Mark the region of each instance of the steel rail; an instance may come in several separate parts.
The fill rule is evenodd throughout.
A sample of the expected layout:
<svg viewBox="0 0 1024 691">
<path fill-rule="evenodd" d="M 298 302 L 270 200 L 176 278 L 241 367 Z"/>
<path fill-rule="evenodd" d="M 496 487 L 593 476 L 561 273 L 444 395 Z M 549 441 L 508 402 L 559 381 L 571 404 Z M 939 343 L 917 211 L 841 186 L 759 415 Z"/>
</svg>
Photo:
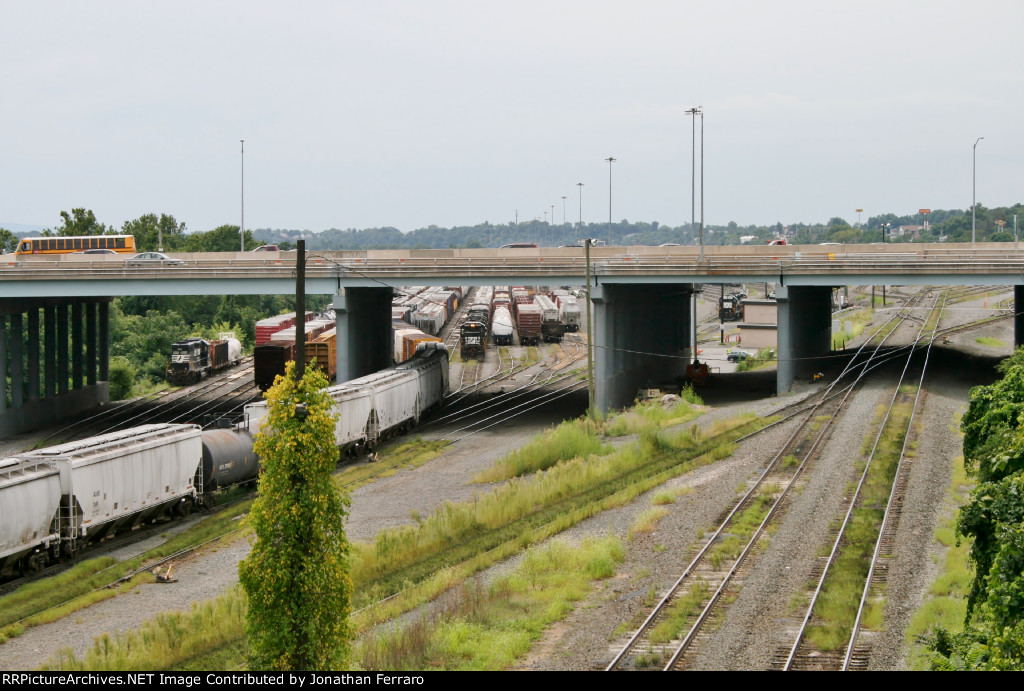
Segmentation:
<svg viewBox="0 0 1024 691">
<path fill-rule="evenodd" d="M 769 475 L 800 436 L 805 428 L 844 376 L 855 368 L 854 362 L 868 344 L 867 339 L 850 359 L 843 371 L 827 388 L 816 403 L 804 411 L 808 414 L 770 462 L 751 488 L 739 500 L 705 544 L 655 607 L 651 613 L 605 669 L 611 671 L 617 668 L 625 657 L 647 632 L 661 613 L 665 610 L 683 584 L 732 521 L 733 517 L 746 507 Z M 687 635 L 680 644 L 664 669 L 669 670 L 675 665 L 708 615 L 743 560 L 760 537 L 765 527 L 785 498 L 809 459 L 823 440 L 836 416 L 832 415 L 806 454 L 804 460 L 793 474 L 786 488 L 773 504 L 767 515 L 729 571 Z M 854 387 L 865 375 L 872 358 L 878 354 L 885 339 L 874 348 L 872 355 L 863 365 L 856 381 L 846 387 L 844 399 L 839 404 L 840 408 L 851 393 Z M 882 327 L 899 317 L 897 312 Z"/>
<path fill-rule="evenodd" d="M 849 641 L 847 645 L 847 651 L 840 671 L 848 671 L 863 614 L 871 588 L 872 580 L 880 555 L 883 542 L 883 537 L 888 527 L 896 496 L 897 481 L 902 470 L 910 440 L 911 432 L 919 404 L 932 347 L 938 332 L 938 317 L 926 350 L 925 357 L 911 414 L 907 424 L 907 432 L 904 437 L 899 459 L 894 473 L 892 485 L 884 514 L 882 518 L 871 561 Z"/>
<path fill-rule="evenodd" d="M 803 639 L 815 606 L 831 567 L 834 563 L 843 537 L 848 526 L 872 464 L 886 424 L 890 417 L 896 401 L 899 395 L 901 386 L 911 363 L 915 349 L 911 349 L 884 418 L 879 425 L 879 430 L 858 484 L 843 520 L 822 574 L 809 604 L 793 645 L 783 667 L 784 672 L 790 670 L 800 644 Z M 924 323 L 915 342 L 920 342 L 926 323 Z"/>
</svg>

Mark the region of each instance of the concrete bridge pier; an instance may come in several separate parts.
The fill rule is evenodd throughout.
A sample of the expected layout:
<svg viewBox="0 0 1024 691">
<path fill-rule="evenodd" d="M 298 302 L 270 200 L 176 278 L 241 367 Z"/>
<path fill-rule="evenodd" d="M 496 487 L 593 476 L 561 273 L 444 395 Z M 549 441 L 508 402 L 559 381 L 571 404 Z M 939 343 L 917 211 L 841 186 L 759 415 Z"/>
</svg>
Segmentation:
<svg viewBox="0 0 1024 691">
<path fill-rule="evenodd" d="M 591 289 L 591 297 L 594 307 L 594 354 L 595 406 L 603 413 L 633 404 L 637 389 L 649 384 L 654 385 L 684 374 L 689 355 L 691 324 L 690 297 L 694 290 L 691 284 L 672 284 L 668 285 L 604 283 Z"/>
<path fill-rule="evenodd" d="M 0 302 L 0 437 L 32 430 L 90 409 L 108 400 L 109 334 L 109 297 L 85 298 L 42 298 L 34 300 L 7 300 Z"/>
<path fill-rule="evenodd" d="M 1014 344 L 1016 348 L 1024 345 L 1024 285 L 1015 285 L 1014 288 Z"/>
<path fill-rule="evenodd" d="M 818 365 L 814 359 L 829 355 L 831 351 L 831 288 L 827 286 L 780 286 L 776 287 L 778 335 L 777 391 L 780 395 L 788 392 L 796 378 L 810 378 Z"/>
<path fill-rule="evenodd" d="M 391 288 L 344 288 L 334 296 L 333 305 L 336 315 L 337 333 L 336 342 L 337 364 L 336 384 L 373 373 L 391 366 L 393 359 L 393 339 L 391 323 L 391 304 L 393 292 Z"/>
</svg>

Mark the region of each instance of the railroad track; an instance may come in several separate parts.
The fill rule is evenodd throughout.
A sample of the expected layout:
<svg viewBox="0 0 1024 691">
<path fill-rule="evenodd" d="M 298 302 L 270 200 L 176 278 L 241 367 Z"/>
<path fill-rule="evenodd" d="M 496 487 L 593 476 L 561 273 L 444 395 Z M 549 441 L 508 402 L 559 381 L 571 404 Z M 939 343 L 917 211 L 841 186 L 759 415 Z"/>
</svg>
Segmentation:
<svg viewBox="0 0 1024 691">
<path fill-rule="evenodd" d="M 784 510 L 790 490 L 815 457 L 843 406 L 859 382 L 883 360 L 883 338 L 864 360 L 865 343 L 815 404 L 792 414 L 802 418 L 798 427 L 760 475 L 751 485 L 714 532 L 702 545 L 687 568 L 657 604 L 640 627 L 622 646 L 606 669 L 642 669 L 656 660 L 667 670 L 685 668 L 690 654 L 702 639 L 705 626 L 720 608 L 724 595 L 741 587 L 748 557 L 753 553 L 771 521 Z M 903 321 L 914 305 L 909 303 L 891 317 L 889 321 Z M 669 620 L 670 613 L 685 624 L 674 628 L 658 625 Z M 844 388 L 837 386 L 848 375 L 855 375 L 853 382 Z M 722 537 L 728 534 L 741 539 L 725 542 Z M 823 419 L 825 423 L 815 430 L 812 423 Z M 724 550 L 719 544 L 730 546 Z"/>
<path fill-rule="evenodd" d="M 252 355 L 242 359 L 240 365 L 198 384 L 160 393 L 152 397 L 141 397 L 109 406 L 92 415 L 77 421 L 54 432 L 40 442 L 38 446 L 45 446 L 90 437 L 140 424 L 139 420 L 145 417 L 146 421 L 167 422 L 185 418 L 198 420 L 198 416 L 189 416 L 189 410 L 212 410 L 216 407 L 209 401 L 216 401 L 223 394 L 236 394 L 241 391 L 256 389 L 252 381 Z"/>
<path fill-rule="evenodd" d="M 866 607 L 881 596 L 888 571 L 889 562 L 894 555 L 894 538 L 906 493 L 907 473 L 907 450 L 911 442 L 914 418 L 919 410 L 929 356 L 939 330 L 937 326 L 941 308 L 937 298 L 930 311 L 930 318 L 924 321 L 907 358 L 885 415 L 878 429 L 859 482 L 850 500 L 842 523 L 836 531 L 828 559 L 822 566 L 818 581 L 794 641 L 787 651 L 778 651 L 775 656 L 775 667 L 784 670 L 838 670 L 867 669 L 871 652 L 870 636 L 861 636 L 861 625 Z M 866 505 L 865 488 L 874 471 L 873 483 L 888 482 L 889 489 L 885 512 L 877 523 L 877 532 L 870 545 L 860 541 L 860 550 L 871 547 L 872 552 L 861 596 L 851 621 L 824 620 L 818 607 L 830 575 L 835 571 L 844 551 L 853 550 L 857 539 L 847 537 L 856 518 L 863 524 L 870 515 L 870 507 Z M 892 477 L 885 479 L 879 450 L 888 424 L 900 402 L 911 405 L 911 412 L 905 424 L 897 419 L 896 425 L 903 438 L 902 444 Z M 848 627 L 849 635 L 845 645 L 834 649 L 814 642 L 810 633 L 814 626 L 842 632 Z M 911 378 L 910 371 L 915 348 L 924 349 L 926 353 L 914 394 L 904 390 L 904 382 Z M 860 564 L 859 552 L 854 552 L 852 557 Z"/>
</svg>

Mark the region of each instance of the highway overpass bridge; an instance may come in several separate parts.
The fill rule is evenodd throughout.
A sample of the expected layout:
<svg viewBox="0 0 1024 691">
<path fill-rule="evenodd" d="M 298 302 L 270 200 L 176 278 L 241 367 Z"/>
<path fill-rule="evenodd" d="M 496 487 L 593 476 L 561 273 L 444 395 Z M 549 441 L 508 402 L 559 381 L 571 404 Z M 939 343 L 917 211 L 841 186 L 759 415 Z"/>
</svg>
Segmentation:
<svg viewBox="0 0 1024 691">
<path fill-rule="evenodd" d="M 778 387 L 781 392 L 831 349 L 831 288 L 858 285 L 1013 285 L 1016 298 L 1024 299 L 1024 252 L 1007 243 L 705 247 L 703 261 L 695 247 L 606 247 L 590 248 L 597 403 L 604 410 L 629 403 L 638 385 L 682 373 L 692 353 L 693 295 L 701 284 L 770 282 L 776 285 L 779 331 Z M 110 298 L 123 295 L 290 294 L 295 290 L 295 252 L 178 254 L 183 266 L 129 267 L 119 255 L 0 256 L 0 363 L 12 384 L 0 393 L 0 434 L 24 428 L 37 421 L 68 415 L 106 400 L 108 345 L 107 311 Z M 569 248 L 307 252 L 306 292 L 333 295 L 338 317 L 339 381 L 390 365 L 390 301 L 393 288 L 420 285 L 584 285 L 587 265 L 583 247 Z M 1015 323 L 1016 342 L 1024 342 L 1024 327 L 1019 314 Z"/>
</svg>

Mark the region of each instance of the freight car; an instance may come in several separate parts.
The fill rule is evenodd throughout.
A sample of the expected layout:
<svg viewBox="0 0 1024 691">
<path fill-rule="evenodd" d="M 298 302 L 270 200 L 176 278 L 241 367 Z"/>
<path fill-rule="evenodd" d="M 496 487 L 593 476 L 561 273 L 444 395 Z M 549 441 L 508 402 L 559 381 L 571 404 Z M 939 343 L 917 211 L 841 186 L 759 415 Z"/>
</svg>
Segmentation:
<svg viewBox="0 0 1024 691">
<path fill-rule="evenodd" d="M 507 306 L 496 304 L 491 329 L 494 339 L 495 345 L 511 345 L 513 338 L 513 325 L 511 316 Z"/>
<path fill-rule="evenodd" d="M 343 453 L 375 448 L 382 439 L 415 426 L 426 412 L 439 406 L 447 390 L 448 382 L 448 355 L 444 344 L 439 342 L 422 342 L 417 347 L 417 352 L 413 358 L 394 367 L 327 388 L 334 403 L 333 409 L 337 416 L 335 435 L 336 444 Z M 255 435 L 262 427 L 268 412 L 267 405 L 264 401 L 246 405 L 244 430 Z"/>
<path fill-rule="evenodd" d="M 257 479 L 260 464 L 253 450 L 253 439 L 266 415 L 266 403 L 247 405 L 245 422 L 236 428 L 201 431 L 196 425 L 152 424 L 0 459 L 0 572 L 22 572 L 41 568 L 56 559 L 74 554 L 91 542 L 133 528 L 143 522 L 188 514 L 193 506 L 209 504 L 213 490 Z M 339 450 L 350 452 L 375 448 L 383 439 L 416 425 L 426 412 L 440 405 L 448 385 L 448 358 L 443 343 L 424 343 L 409 362 L 328 389 L 338 416 L 335 434 Z"/>
<path fill-rule="evenodd" d="M 168 382 L 175 385 L 185 385 L 196 382 L 218 371 L 240 363 L 242 356 L 242 347 L 233 332 L 220 333 L 218 340 L 208 340 L 201 338 L 189 338 L 171 345 L 171 356 L 165 372 Z"/>
<path fill-rule="evenodd" d="M 0 570 L 24 571 L 37 569 L 62 556 L 71 556 L 88 543 L 168 515 L 184 515 L 201 500 L 201 476 L 199 470 L 202 457 L 201 429 L 196 425 L 153 424 L 28 452 L 0 461 Z"/>
<path fill-rule="evenodd" d="M 517 315 L 517 327 L 520 344 L 524 346 L 537 345 L 542 337 L 542 315 L 541 308 L 531 302 L 527 303 L 516 303 L 515 307 Z"/>
</svg>

